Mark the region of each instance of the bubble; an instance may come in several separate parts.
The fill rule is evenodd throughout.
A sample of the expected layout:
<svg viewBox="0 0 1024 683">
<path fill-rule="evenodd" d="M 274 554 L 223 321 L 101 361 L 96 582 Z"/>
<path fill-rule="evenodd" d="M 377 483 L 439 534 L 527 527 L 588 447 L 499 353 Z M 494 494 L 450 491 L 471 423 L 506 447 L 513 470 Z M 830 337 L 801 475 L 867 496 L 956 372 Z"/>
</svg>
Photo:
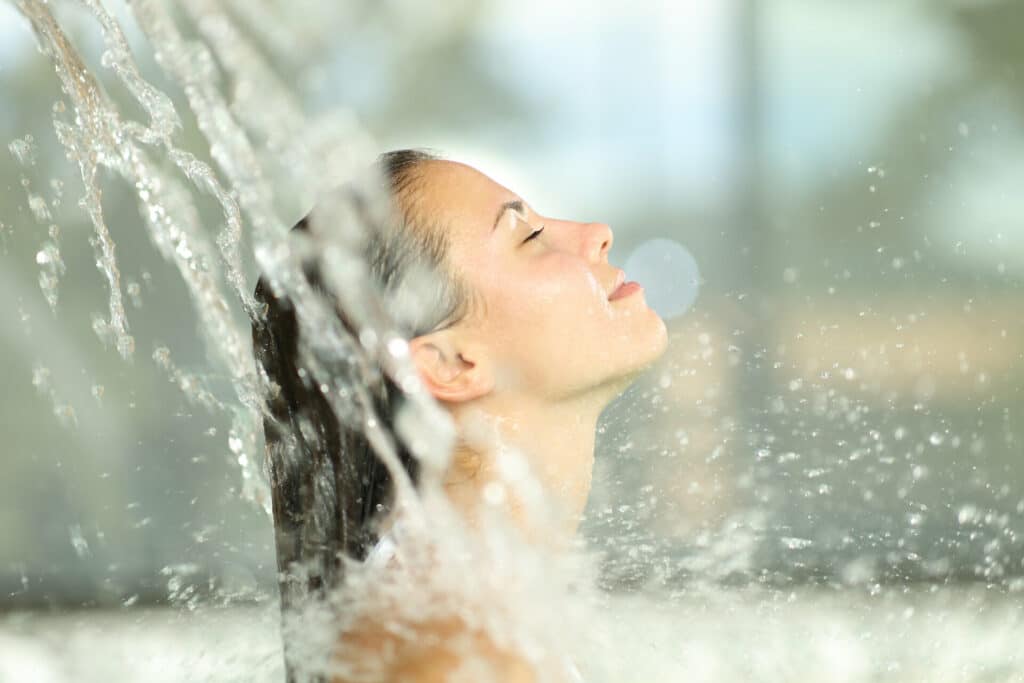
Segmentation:
<svg viewBox="0 0 1024 683">
<path fill-rule="evenodd" d="M 695 258 L 684 246 L 670 239 L 658 238 L 644 241 L 634 249 L 627 259 L 624 268 L 628 279 L 637 281 L 644 286 L 646 303 L 664 319 L 681 316 L 692 307 L 698 295 L 700 283 L 699 269 Z"/>
</svg>

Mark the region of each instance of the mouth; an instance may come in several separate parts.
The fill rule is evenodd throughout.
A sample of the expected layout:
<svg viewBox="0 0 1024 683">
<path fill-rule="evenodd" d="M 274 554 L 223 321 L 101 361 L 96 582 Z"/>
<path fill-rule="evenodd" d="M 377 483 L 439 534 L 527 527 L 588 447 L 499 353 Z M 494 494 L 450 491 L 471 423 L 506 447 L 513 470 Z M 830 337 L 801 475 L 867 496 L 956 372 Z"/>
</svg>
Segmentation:
<svg viewBox="0 0 1024 683">
<path fill-rule="evenodd" d="M 616 269 L 616 277 L 611 291 L 608 296 L 608 301 L 613 301 L 627 297 L 635 293 L 643 290 L 643 287 L 638 283 L 634 281 L 626 281 L 624 271 L 620 269 Z"/>
</svg>

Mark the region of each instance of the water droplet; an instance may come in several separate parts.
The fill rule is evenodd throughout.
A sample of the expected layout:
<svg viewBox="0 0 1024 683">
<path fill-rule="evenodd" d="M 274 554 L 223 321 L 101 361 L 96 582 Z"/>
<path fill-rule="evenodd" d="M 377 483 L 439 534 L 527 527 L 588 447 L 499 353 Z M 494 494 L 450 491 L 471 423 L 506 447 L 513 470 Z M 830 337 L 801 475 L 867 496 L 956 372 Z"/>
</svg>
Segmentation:
<svg viewBox="0 0 1024 683">
<path fill-rule="evenodd" d="M 501 505 L 506 499 L 506 490 L 505 485 L 499 482 L 490 482 L 483 488 L 483 496 L 486 503 L 493 506 Z"/>
<path fill-rule="evenodd" d="M 394 357 L 399 358 L 403 358 L 407 356 L 409 352 L 409 348 L 408 344 L 403 338 L 395 337 L 388 342 L 387 345 L 388 352 Z"/>
<path fill-rule="evenodd" d="M 83 558 L 90 554 L 89 546 L 81 530 L 80 525 L 76 524 L 69 527 L 70 540 L 77 556 Z"/>
<path fill-rule="evenodd" d="M 142 307 L 141 292 L 141 286 L 136 282 L 132 281 L 127 284 L 126 288 L 126 292 L 133 306 L 138 309 Z"/>
<path fill-rule="evenodd" d="M 33 166 L 36 162 L 36 147 L 32 136 L 27 134 L 24 138 L 13 140 L 7 147 L 21 166 Z"/>
<path fill-rule="evenodd" d="M 35 220 L 39 223 L 49 223 L 52 218 L 47 204 L 45 200 L 42 196 L 35 194 L 31 194 L 28 199 L 29 208 L 32 213 Z"/>
<path fill-rule="evenodd" d="M 979 511 L 977 507 L 970 504 L 968 504 L 961 507 L 957 515 L 958 524 L 965 525 L 977 521 L 979 517 Z"/>
</svg>

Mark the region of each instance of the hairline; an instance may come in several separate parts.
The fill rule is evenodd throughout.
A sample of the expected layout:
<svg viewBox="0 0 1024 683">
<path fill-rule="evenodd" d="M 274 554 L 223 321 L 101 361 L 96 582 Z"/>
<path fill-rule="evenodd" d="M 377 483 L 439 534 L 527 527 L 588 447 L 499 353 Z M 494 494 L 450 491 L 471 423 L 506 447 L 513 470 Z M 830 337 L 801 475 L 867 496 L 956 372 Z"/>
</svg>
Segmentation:
<svg viewBox="0 0 1024 683">
<path fill-rule="evenodd" d="M 441 329 L 457 323 L 485 309 L 483 298 L 456 270 L 452 257 L 452 231 L 449 225 L 426 210 L 422 200 L 425 195 L 426 179 L 426 167 L 433 163 L 449 161 L 439 155 L 423 150 L 406 150 L 420 156 L 397 169 L 394 175 L 388 178 L 405 228 L 413 231 L 413 237 L 429 250 L 434 251 L 439 258 L 439 266 L 452 288 L 456 300 L 456 310 L 450 319 L 442 320 L 435 329 Z"/>
</svg>

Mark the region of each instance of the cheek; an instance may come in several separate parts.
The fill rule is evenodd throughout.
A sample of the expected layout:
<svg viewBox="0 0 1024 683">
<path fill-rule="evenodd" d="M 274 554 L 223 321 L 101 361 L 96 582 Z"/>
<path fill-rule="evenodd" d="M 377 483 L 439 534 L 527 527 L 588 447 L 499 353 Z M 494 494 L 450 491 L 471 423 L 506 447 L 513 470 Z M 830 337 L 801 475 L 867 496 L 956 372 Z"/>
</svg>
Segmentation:
<svg viewBox="0 0 1024 683">
<path fill-rule="evenodd" d="M 608 336 L 611 310 L 602 286 L 590 272 L 574 263 L 555 263 L 550 268 L 540 269 L 521 281 L 518 294 L 508 301 L 509 327 L 514 328 L 511 336 L 519 341 L 519 350 L 535 356 L 540 348 L 548 359 L 562 363 L 570 362 L 575 355 L 588 355 L 589 346 L 598 338 Z"/>
<path fill-rule="evenodd" d="M 531 299 L 547 307 L 549 314 L 556 312 L 567 313 L 574 317 L 601 315 L 607 312 L 607 298 L 601 284 L 588 268 L 577 259 L 553 256 L 541 262 L 530 280 L 532 287 Z"/>
<path fill-rule="evenodd" d="M 557 347 L 583 337 L 590 338 L 605 332 L 612 312 L 603 287 L 586 265 L 576 258 L 555 253 L 533 260 L 523 267 L 499 273 L 494 270 L 488 272 L 489 317 L 503 341 L 518 346 L 518 350 L 534 352 L 537 345 L 546 345 L 550 353 L 555 351 Z"/>
</svg>

